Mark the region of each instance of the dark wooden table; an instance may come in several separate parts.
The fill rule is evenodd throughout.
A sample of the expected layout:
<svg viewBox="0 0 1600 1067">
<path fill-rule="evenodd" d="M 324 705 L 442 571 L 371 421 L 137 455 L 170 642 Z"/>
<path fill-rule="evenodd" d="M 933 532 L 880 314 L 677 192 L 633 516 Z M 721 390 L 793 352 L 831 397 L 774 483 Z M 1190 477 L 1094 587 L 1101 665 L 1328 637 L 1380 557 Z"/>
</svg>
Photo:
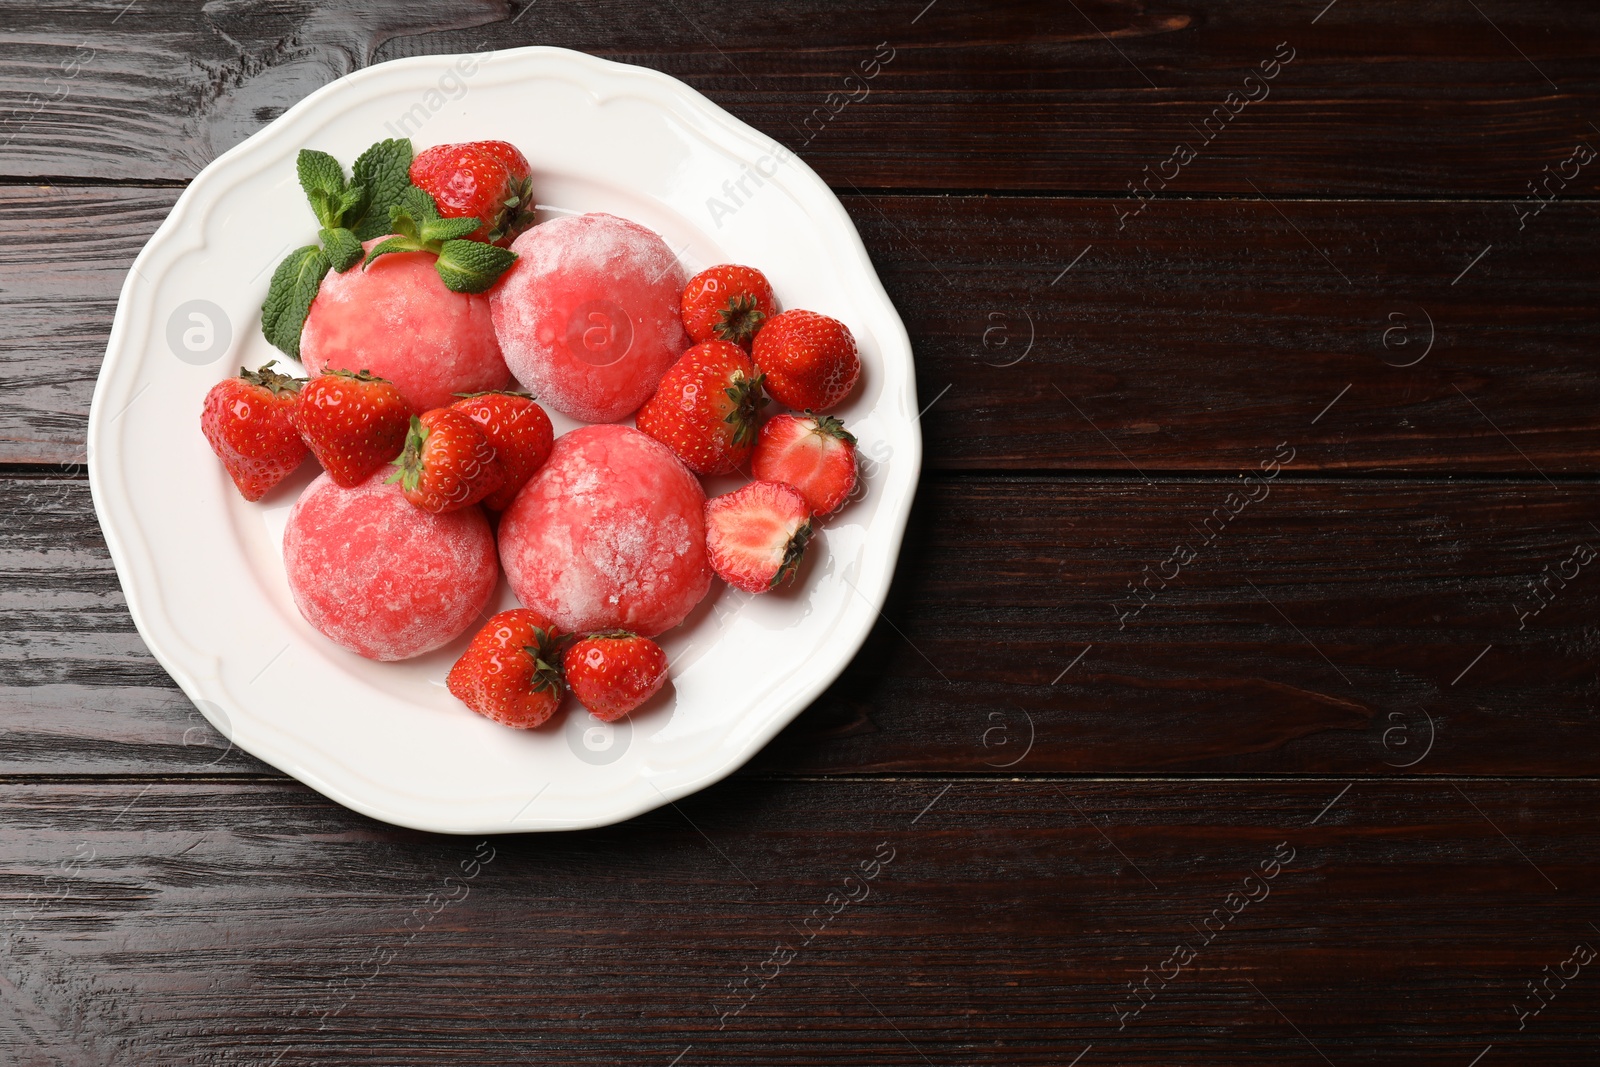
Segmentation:
<svg viewBox="0 0 1600 1067">
<path fill-rule="evenodd" d="M 828 1064 L 832 1065 L 1595 1064 L 1600 1043 L 1600 622 L 1600 250 L 1600 7 L 1582 0 L 1081 0 L 796 2 L 769 10 L 728 2 L 165 0 L 3 1 L 0 150 L 0 730 L 0 1060 L 8 1064 Z M 400 831 L 353 814 L 235 750 L 210 730 L 146 652 L 126 612 L 80 469 L 90 394 L 126 267 L 197 169 L 321 83 L 376 60 L 536 43 L 562 45 L 668 71 L 797 151 L 840 193 L 914 339 L 927 440 L 926 472 L 884 623 L 840 681 L 743 772 L 688 800 L 604 831 L 471 840 Z M 866 85 L 845 79 L 884 48 L 893 55 Z"/>
</svg>

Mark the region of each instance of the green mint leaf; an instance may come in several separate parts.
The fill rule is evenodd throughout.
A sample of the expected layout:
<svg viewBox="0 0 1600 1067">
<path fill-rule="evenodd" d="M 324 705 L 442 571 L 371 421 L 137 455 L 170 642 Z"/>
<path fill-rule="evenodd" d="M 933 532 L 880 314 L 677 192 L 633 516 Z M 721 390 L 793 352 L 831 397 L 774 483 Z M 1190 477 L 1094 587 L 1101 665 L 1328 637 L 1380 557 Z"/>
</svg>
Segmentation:
<svg viewBox="0 0 1600 1067">
<path fill-rule="evenodd" d="M 399 200 L 399 208 L 420 226 L 426 222 L 438 219 L 439 215 L 435 203 L 429 194 L 417 186 L 409 185 L 402 193 Z"/>
<path fill-rule="evenodd" d="M 300 184 L 306 195 L 320 224 L 325 227 L 336 227 L 340 225 L 338 205 L 341 195 L 346 191 L 346 181 L 342 167 L 334 157 L 324 152 L 302 149 L 297 155 L 297 173 Z"/>
<path fill-rule="evenodd" d="M 450 240 L 443 243 L 435 267 L 446 287 L 455 292 L 480 293 L 490 288 L 518 257 L 506 249 L 480 242 L 461 240 Z"/>
<path fill-rule="evenodd" d="M 348 228 L 323 228 L 319 233 L 322 245 L 329 258 L 333 269 L 341 273 L 347 271 L 362 259 L 363 249 L 362 244 Z"/>
<path fill-rule="evenodd" d="M 390 233 L 390 211 L 410 185 L 409 169 L 414 153 L 409 138 L 381 140 L 368 148 L 353 164 L 353 181 L 366 188 L 368 195 L 359 217 L 347 216 L 346 223 L 362 241 Z"/>
<path fill-rule="evenodd" d="M 427 193 L 415 186 L 409 186 L 402 194 L 399 201 L 390 208 L 390 232 L 419 241 L 423 240 L 422 229 L 427 223 L 438 220 L 436 207 Z"/>
<path fill-rule="evenodd" d="M 400 206 L 391 207 L 391 221 L 387 231 L 414 241 L 421 242 L 420 228 L 416 221 Z"/>
<path fill-rule="evenodd" d="M 337 210 L 342 224 L 345 228 L 351 227 L 352 222 L 361 218 L 366 211 L 369 189 L 361 183 L 351 183 L 338 198 Z"/>
<path fill-rule="evenodd" d="M 363 268 L 380 256 L 392 252 L 406 252 L 431 251 L 428 245 L 411 237 L 401 236 L 395 236 L 382 241 L 369 252 L 364 263 Z"/>
<path fill-rule="evenodd" d="M 262 330 L 268 341 L 291 357 L 299 358 L 301 332 L 312 303 L 330 266 L 328 255 L 318 245 L 308 245 L 291 252 L 275 269 L 262 310 Z"/>
<path fill-rule="evenodd" d="M 475 217 L 436 219 L 423 223 L 420 230 L 420 235 L 423 240 L 441 242 L 467 237 L 483 224 Z"/>
</svg>

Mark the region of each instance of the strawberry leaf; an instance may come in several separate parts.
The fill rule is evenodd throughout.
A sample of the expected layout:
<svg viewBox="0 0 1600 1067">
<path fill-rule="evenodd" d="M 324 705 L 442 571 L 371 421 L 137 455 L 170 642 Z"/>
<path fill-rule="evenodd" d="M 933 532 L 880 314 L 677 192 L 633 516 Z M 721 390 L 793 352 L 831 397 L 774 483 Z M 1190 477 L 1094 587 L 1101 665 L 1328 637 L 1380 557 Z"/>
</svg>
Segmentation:
<svg viewBox="0 0 1600 1067">
<path fill-rule="evenodd" d="M 832 416 L 814 416 L 814 427 L 812 432 L 825 437 L 833 437 L 853 446 L 857 444 L 857 440 L 855 436 L 846 430 L 842 421 Z"/>
<path fill-rule="evenodd" d="M 299 358 L 301 332 L 310 307 L 331 264 L 328 255 L 317 245 L 307 245 L 292 252 L 282 261 L 274 272 L 262 310 L 262 330 L 268 341 L 291 357 Z"/>
<path fill-rule="evenodd" d="M 499 247 L 479 242 L 462 240 L 449 240 L 444 242 L 435 265 L 437 271 L 447 288 L 455 292 L 480 294 L 492 286 L 517 258 L 516 254 Z"/>
<path fill-rule="evenodd" d="M 398 469 L 386 480 L 386 484 L 401 483 L 403 491 L 416 492 L 423 470 L 422 451 L 428 436 L 428 430 L 414 414 L 410 420 L 410 425 L 402 452 L 390 463 Z"/>
<path fill-rule="evenodd" d="M 347 271 L 362 259 L 362 244 L 348 228 L 325 228 L 319 231 L 319 237 L 333 268 L 340 273 Z"/>
<path fill-rule="evenodd" d="M 353 164 L 353 181 L 366 190 L 366 200 L 359 217 L 347 218 L 346 223 L 362 241 L 389 233 L 390 211 L 410 185 L 409 169 L 413 156 L 413 146 L 408 138 L 382 140 L 368 148 Z"/>
</svg>

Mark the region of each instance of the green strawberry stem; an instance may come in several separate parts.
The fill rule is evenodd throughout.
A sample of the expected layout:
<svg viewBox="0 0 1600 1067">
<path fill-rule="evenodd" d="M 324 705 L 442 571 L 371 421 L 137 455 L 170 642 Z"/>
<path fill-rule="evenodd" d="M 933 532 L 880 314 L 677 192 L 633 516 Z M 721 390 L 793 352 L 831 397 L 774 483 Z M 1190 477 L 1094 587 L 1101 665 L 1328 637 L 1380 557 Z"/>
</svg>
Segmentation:
<svg viewBox="0 0 1600 1067">
<path fill-rule="evenodd" d="M 556 665 L 562 661 L 562 654 L 574 635 L 566 634 L 562 635 L 536 627 L 534 631 L 535 644 L 524 647 L 524 651 L 536 662 L 532 688 L 535 693 L 551 689 L 558 693 L 562 691 L 565 681 L 564 672 Z"/>
<path fill-rule="evenodd" d="M 429 433 L 427 427 L 422 424 L 418 416 L 411 415 L 410 426 L 402 453 L 391 463 L 399 469 L 386 480 L 386 485 L 400 482 L 405 493 L 416 492 L 423 470 L 422 451 Z"/>
<path fill-rule="evenodd" d="M 813 419 L 815 424 L 812 432 L 822 436 L 831 436 L 852 445 L 857 443 L 855 436 L 846 430 L 842 421 L 832 416 L 816 416 L 809 410 L 805 413 Z"/>
<path fill-rule="evenodd" d="M 723 420 L 734 427 L 733 443 L 740 447 L 755 436 L 760 409 L 769 402 L 762 389 L 766 375 L 758 373 L 754 378 L 747 377 L 741 372 L 735 372 L 733 382 L 724 392 L 733 402 L 733 408 Z"/>
<path fill-rule="evenodd" d="M 272 361 L 253 371 L 241 366 L 239 378 L 249 384 L 265 388 L 275 395 L 298 392 L 303 384 L 301 379 L 272 370 Z"/>
<path fill-rule="evenodd" d="M 505 199 L 495 217 L 485 240 L 492 244 L 497 244 L 506 237 L 513 237 L 534 224 L 535 206 L 531 176 L 520 181 L 512 194 Z"/>
<path fill-rule="evenodd" d="M 741 294 L 733 299 L 719 311 L 717 320 L 712 327 L 714 334 L 720 339 L 747 347 L 767 316 L 758 308 L 755 297 Z"/>
<path fill-rule="evenodd" d="M 808 520 L 798 528 L 786 547 L 780 566 L 769 585 L 769 589 L 776 589 L 781 585 L 794 577 L 803 558 L 806 548 L 813 533 L 812 523 Z"/>
</svg>

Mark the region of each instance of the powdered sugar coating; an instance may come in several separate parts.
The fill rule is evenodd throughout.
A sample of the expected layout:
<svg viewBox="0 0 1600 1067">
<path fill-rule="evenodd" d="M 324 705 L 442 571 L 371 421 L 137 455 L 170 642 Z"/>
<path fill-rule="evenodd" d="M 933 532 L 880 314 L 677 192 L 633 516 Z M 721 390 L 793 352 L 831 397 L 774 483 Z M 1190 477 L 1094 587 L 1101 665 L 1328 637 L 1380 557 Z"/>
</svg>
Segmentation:
<svg viewBox="0 0 1600 1067">
<path fill-rule="evenodd" d="M 325 472 L 308 486 L 290 512 L 284 535 L 284 561 L 295 604 L 309 623 L 334 642 L 369 659 L 388 661 L 410 658 L 444 646 L 478 620 L 496 588 L 498 573 L 494 539 L 485 516 L 477 506 L 441 515 L 425 512 L 406 501 L 398 485 L 384 483 L 390 472 L 386 467 L 352 490 L 338 487 Z"/>
<path fill-rule="evenodd" d="M 690 345 L 680 318 L 679 300 L 687 278 L 674 253 L 656 233 L 638 224 L 602 212 L 552 219 L 521 234 L 511 246 L 520 258 L 488 295 L 494 324 L 508 366 L 524 388 L 566 415 L 584 422 L 616 422 L 636 410 L 654 391 L 661 376 Z"/>
<path fill-rule="evenodd" d="M 510 585 L 522 603 L 551 617 L 564 631 L 581 632 L 621 628 L 652 637 L 680 623 L 708 592 L 712 574 L 705 552 L 704 493 L 697 479 L 661 444 L 632 428 L 612 424 L 578 428 L 556 440 L 551 456 L 502 517 L 499 533 L 501 559 Z"/>
<path fill-rule="evenodd" d="M 301 361 L 313 375 L 327 369 L 366 370 L 393 381 L 407 402 L 419 413 L 451 403 L 456 392 L 478 392 L 505 388 L 511 378 L 496 338 L 487 295 L 454 293 L 445 287 L 434 267 L 434 255 L 419 253 L 387 253 L 363 269 L 359 264 L 344 273 L 329 270 L 311 308 L 301 335 Z M 365 242 L 368 250 L 384 238 Z"/>
</svg>

